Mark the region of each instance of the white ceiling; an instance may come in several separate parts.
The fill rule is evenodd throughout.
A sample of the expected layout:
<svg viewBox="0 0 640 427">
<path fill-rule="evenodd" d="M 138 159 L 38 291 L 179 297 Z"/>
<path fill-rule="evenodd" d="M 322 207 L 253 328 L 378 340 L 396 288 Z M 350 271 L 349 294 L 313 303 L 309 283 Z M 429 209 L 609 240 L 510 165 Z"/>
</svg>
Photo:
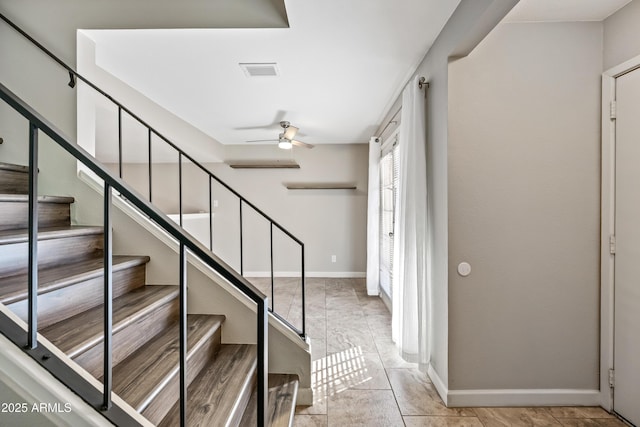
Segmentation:
<svg viewBox="0 0 640 427">
<path fill-rule="evenodd" d="M 223 144 L 246 144 L 248 140 L 278 138 L 280 120 L 288 120 L 301 130 L 296 138 L 313 144 L 330 143 L 363 143 L 369 139 L 456 7 L 460 0 L 351 0 L 303 1 L 285 0 L 289 28 L 238 28 L 150 30 L 97 30 L 85 31 L 96 43 L 96 63 L 169 111 Z M 506 22 L 602 21 L 631 0 L 521 0 L 505 18 Z M 239 66 L 240 62 L 277 62 L 280 73 L 278 77 L 247 78 Z"/>
<path fill-rule="evenodd" d="M 553 22 L 576 21 L 601 21 L 617 11 L 632 0 L 521 0 L 510 12 L 505 18 L 503 22 Z"/>
<path fill-rule="evenodd" d="M 279 130 L 278 121 L 288 120 L 300 129 L 297 139 L 311 143 L 366 143 L 458 4 L 460 0 L 351 0 L 299 1 L 285 1 L 290 28 L 246 29 L 138 30 L 99 30 L 86 32 L 96 43 L 96 60 L 97 64 L 176 115 L 224 144 L 245 144 L 246 140 L 276 138 Z M 239 66 L 239 62 L 277 62 L 281 75 L 277 77 L 247 78 Z"/>
</svg>

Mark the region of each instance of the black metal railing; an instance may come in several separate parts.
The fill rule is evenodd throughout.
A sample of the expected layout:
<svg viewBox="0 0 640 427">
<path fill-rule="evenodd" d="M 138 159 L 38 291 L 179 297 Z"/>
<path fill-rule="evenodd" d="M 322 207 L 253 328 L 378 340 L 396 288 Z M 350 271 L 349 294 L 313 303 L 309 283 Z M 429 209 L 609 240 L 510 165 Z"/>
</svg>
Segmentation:
<svg viewBox="0 0 640 427">
<path fill-rule="evenodd" d="M 183 227 L 183 172 L 182 167 L 183 161 L 187 160 L 208 176 L 209 197 L 209 249 L 213 252 L 213 237 L 212 182 L 216 182 L 238 199 L 240 208 L 239 213 L 240 226 L 239 235 L 240 259 L 238 272 L 244 276 L 243 226 L 242 211 L 243 204 L 248 206 L 270 223 L 270 250 L 271 262 L 270 267 L 272 304 L 269 310 L 276 317 L 303 338 L 306 338 L 305 279 L 305 251 L 303 242 L 227 184 L 191 156 L 133 112 L 96 85 L 78 73 L 74 69 L 2 14 L 0 14 L 0 18 L 18 33 L 28 40 L 47 56 L 68 72 L 70 79 L 68 85 L 73 89 L 79 80 L 108 100 L 117 107 L 118 137 L 118 169 L 119 177 L 123 179 L 123 112 L 136 121 L 147 130 L 148 168 L 148 201 L 152 202 L 153 192 L 152 175 L 153 165 L 152 140 L 154 135 L 177 153 L 179 174 L 178 180 L 179 196 L 179 225 Z M 301 324 L 300 328 L 294 325 L 282 314 L 275 311 L 275 290 L 273 260 L 274 256 L 273 245 L 273 226 L 278 229 L 300 247 L 301 309 Z"/>
<path fill-rule="evenodd" d="M 207 248 L 187 234 L 170 219 L 85 151 L 66 137 L 53 125 L 0 83 L 0 98 L 27 120 L 29 124 L 29 212 L 28 299 L 29 303 L 27 339 L 16 330 L 15 325 L 5 316 L 0 316 L 0 329 L 17 344 L 25 347 L 25 351 L 60 380 L 99 410 L 116 425 L 137 425 L 134 419 L 112 404 L 112 321 L 113 317 L 112 294 L 112 243 L 111 222 L 112 190 L 119 192 L 130 204 L 164 230 L 179 243 L 179 264 L 180 368 L 180 412 L 181 426 L 186 426 L 187 403 L 187 360 L 187 320 L 187 251 L 210 267 L 255 303 L 257 316 L 257 417 L 259 426 L 266 426 L 268 355 L 268 298 Z M 37 310 L 38 266 L 37 236 L 38 232 L 38 180 L 38 136 L 41 131 L 59 146 L 104 181 L 104 342 L 104 366 L 102 399 L 98 406 L 95 401 L 95 390 L 49 352 L 40 350 L 37 338 L 38 321 Z"/>
</svg>

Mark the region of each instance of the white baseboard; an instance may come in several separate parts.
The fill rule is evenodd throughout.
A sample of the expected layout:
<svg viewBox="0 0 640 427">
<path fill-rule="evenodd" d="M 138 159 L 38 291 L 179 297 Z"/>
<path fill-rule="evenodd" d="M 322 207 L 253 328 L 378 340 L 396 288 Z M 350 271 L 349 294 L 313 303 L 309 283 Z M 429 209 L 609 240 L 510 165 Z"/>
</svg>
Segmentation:
<svg viewBox="0 0 640 427">
<path fill-rule="evenodd" d="M 447 394 L 447 400 L 446 402 L 448 407 L 485 407 L 508 406 L 600 406 L 600 390 L 560 389 L 499 389 L 497 390 L 449 390 Z"/>
<path fill-rule="evenodd" d="M 304 277 L 311 278 L 366 278 L 366 272 L 306 272 Z M 256 278 L 271 277 L 271 272 L 267 271 L 244 271 L 244 277 L 252 277 Z M 300 271 L 294 271 L 290 272 L 284 271 L 274 272 L 274 277 L 300 277 Z"/>
<path fill-rule="evenodd" d="M 447 407 L 473 407 L 546 406 L 601 406 L 601 395 L 599 390 L 568 389 L 524 389 L 468 390 L 449 390 L 436 371 L 429 364 L 427 373 L 438 393 Z"/>
<path fill-rule="evenodd" d="M 437 373 L 433 368 L 431 364 L 428 365 L 427 373 L 436 390 L 446 406 L 448 406 L 448 391 L 447 387 Z"/>
</svg>

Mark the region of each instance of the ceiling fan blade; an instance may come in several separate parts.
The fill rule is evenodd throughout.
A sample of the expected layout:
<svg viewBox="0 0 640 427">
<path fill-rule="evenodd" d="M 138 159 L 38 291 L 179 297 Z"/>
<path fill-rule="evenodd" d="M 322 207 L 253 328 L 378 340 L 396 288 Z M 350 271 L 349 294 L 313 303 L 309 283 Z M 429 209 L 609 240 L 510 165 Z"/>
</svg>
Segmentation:
<svg viewBox="0 0 640 427">
<path fill-rule="evenodd" d="M 276 139 L 263 139 L 261 140 L 248 140 L 244 142 L 249 143 L 254 143 L 271 142 L 277 142 L 280 140 Z"/>
<path fill-rule="evenodd" d="M 272 122 L 263 125 L 257 126 L 249 126 L 237 127 L 233 130 L 253 130 L 268 129 L 272 129 L 278 125 L 284 118 L 287 114 L 287 112 L 283 110 L 278 110 Z"/>
<path fill-rule="evenodd" d="M 284 134 L 284 138 L 291 140 L 294 138 L 299 128 L 289 125 L 285 130 Z"/>
<path fill-rule="evenodd" d="M 314 145 L 296 140 L 291 140 L 292 145 L 308 148 L 314 148 Z"/>
</svg>

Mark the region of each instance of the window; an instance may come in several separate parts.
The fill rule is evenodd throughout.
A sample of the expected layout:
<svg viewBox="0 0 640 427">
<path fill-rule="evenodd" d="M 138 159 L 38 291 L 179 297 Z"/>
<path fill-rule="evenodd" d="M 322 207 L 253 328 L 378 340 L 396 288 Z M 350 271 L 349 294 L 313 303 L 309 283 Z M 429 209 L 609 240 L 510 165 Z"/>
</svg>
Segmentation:
<svg viewBox="0 0 640 427">
<path fill-rule="evenodd" d="M 399 158 L 397 148 L 398 134 L 397 132 L 382 144 L 382 156 L 380 162 L 380 228 L 380 285 L 381 289 L 391 300 L 392 296 L 393 270 L 394 222 L 397 192 Z"/>
</svg>

